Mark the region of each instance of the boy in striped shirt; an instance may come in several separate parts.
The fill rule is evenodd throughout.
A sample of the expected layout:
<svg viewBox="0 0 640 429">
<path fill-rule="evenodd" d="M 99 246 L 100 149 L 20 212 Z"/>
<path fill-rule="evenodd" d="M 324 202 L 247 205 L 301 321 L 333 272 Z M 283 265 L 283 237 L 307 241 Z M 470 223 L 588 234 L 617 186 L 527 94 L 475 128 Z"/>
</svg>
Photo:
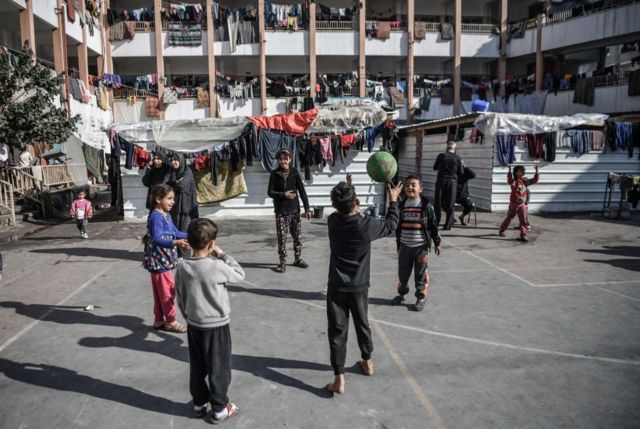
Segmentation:
<svg viewBox="0 0 640 429">
<path fill-rule="evenodd" d="M 429 285 L 429 274 L 428 270 L 429 252 L 433 241 L 436 255 L 440 255 L 442 248 L 434 208 L 427 198 L 421 195 L 422 189 L 422 183 L 419 177 L 411 175 L 406 178 L 405 185 L 405 192 L 406 198 L 399 204 L 400 218 L 399 226 L 396 231 L 398 254 L 398 270 L 399 282 L 397 286 L 398 295 L 391 300 L 390 305 L 395 306 L 400 305 L 405 299 L 405 295 L 409 293 L 408 283 L 413 269 L 416 289 L 415 295 L 417 299 L 413 309 L 417 311 L 422 311 L 427 300 Z"/>
</svg>

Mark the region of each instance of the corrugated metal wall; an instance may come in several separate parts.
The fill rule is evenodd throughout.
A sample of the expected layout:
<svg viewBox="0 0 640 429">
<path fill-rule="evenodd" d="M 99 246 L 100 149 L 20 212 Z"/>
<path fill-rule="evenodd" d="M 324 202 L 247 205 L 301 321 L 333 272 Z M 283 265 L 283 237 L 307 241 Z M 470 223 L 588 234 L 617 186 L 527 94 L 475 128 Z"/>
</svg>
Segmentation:
<svg viewBox="0 0 640 429">
<path fill-rule="evenodd" d="M 602 209 L 606 180 L 609 172 L 640 174 L 640 161 L 635 153 L 634 158 L 629 158 L 626 152 L 603 153 L 595 152 L 581 155 L 575 154 L 568 148 L 557 149 L 555 163 L 542 163 L 540 182 L 531 187 L 531 196 L 529 210 L 533 212 L 553 212 L 598 211 Z M 506 182 L 507 168 L 497 165 L 493 168 L 493 193 L 491 209 L 505 212 L 508 208 L 510 189 Z M 516 162 L 533 163 L 524 146 L 519 144 L 516 149 Z M 526 177 L 532 177 L 534 173 L 533 165 L 528 165 L 526 173 Z M 620 195 L 617 191 L 613 197 L 612 201 L 619 201 Z"/>
<path fill-rule="evenodd" d="M 311 207 L 320 206 L 324 207 L 325 216 L 333 211 L 330 199 L 330 190 L 340 181 L 345 180 L 346 174 L 352 174 L 357 194 L 363 208 L 375 204 L 381 207 L 384 199 L 384 185 L 372 181 L 366 172 L 366 162 L 372 154 L 365 151 L 350 150 L 343 164 L 338 157 L 335 167 L 326 166 L 322 171 L 312 171 L 312 181 L 305 181 L 305 186 Z M 259 162 L 254 162 L 253 166 L 245 168 L 245 179 L 249 193 L 217 204 L 199 206 L 201 216 L 219 217 L 228 216 L 260 216 L 273 214 L 273 208 L 272 199 L 267 196 L 267 191 L 269 175 L 262 167 Z M 141 184 L 141 176 L 132 171 L 130 175 L 123 175 L 123 192 L 125 203 L 125 216 L 130 219 L 143 217 L 147 215 L 145 208 L 145 200 L 147 189 Z M 377 139 L 376 148 L 380 148 L 381 140 Z"/>
<path fill-rule="evenodd" d="M 491 205 L 493 162 L 493 142 L 487 141 L 483 144 L 470 144 L 468 138 L 470 131 L 466 130 L 464 140 L 457 142 L 458 148 L 457 154 L 465 161 L 465 165 L 476 173 L 476 178 L 469 182 L 469 188 L 470 196 L 478 208 L 490 211 Z M 423 180 L 424 194 L 433 200 L 435 189 L 436 172 L 432 168 L 438 154 L 446 150 L 447 134 L 423 135 L 422 142 L 422 167 L 420 173 Z M 407 175 L 415 173 L 416 139 L 414 132 L 407 136 L 402 138 L 399 157 L 399 175 L 403 180 Z"/>
</svg>

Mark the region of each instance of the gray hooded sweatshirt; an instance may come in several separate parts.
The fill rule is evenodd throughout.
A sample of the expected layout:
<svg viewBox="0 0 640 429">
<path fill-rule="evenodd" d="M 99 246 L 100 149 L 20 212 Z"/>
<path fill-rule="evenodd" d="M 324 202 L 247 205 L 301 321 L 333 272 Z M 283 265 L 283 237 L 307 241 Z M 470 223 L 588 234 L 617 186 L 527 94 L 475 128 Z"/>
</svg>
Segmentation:
<svg viewBox="0 0 640 429">
<path fill-rule="evenodd" d="M 231 256 L 224 254 L 220 258 L 210 257 L 186 258 L 177 266 L 175 273 L 175 279 L 178 308 L 189 325 L 202 329 L 209 329 L 227 325 L 230 319 L 230 308 L 229 299 L 226 288 L 226 283 L 238 283 L 246 277 L 242 268 Z"/>
</svg>

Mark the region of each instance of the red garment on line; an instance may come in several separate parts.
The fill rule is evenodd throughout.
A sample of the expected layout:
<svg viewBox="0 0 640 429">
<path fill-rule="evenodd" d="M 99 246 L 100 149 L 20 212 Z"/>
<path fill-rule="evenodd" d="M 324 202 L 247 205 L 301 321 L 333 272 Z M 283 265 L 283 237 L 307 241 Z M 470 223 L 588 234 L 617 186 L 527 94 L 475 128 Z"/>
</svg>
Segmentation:
<svg viewBox="0 0 640 429">
<path fill-rule="evenodd" d="M 251 121 L 259 128 L 272 129 L 279 130 L 295 136 L 302 136 L 315 120 L 318 113 L 318 109 L 312 109 L 304 112 L 286 114 L 282 114 L 271 116 L 255 116 L 247 118 Z"/>
<path fill-rule="evenodd" d="M 356 134 L 349 134 L 347 135 L 341 135 L 340 138 L 341 147 L 343 148 L 347 148 L 352 145 L 356 144 Z"/>
<path fill-rule="evenodd" d="M 206 155 L 202 155 L 194 159 L 194 170 L 199 171 L 210 168 L 211 164 L 211 155 L 207 154 Z"/>
<path fill-rule="evenodd" d="M 134 150 L 134 165 L 139 167 L 140 168 L 145 168 L 149 163 L 151 159 L 149 152 L 135 145 Z"/>
<path fill-rule="evenodd" d="M 67 16 L 70 22 L 74 23 L 75 21 L 75 0 L 67 0 Z"/>
</svg>

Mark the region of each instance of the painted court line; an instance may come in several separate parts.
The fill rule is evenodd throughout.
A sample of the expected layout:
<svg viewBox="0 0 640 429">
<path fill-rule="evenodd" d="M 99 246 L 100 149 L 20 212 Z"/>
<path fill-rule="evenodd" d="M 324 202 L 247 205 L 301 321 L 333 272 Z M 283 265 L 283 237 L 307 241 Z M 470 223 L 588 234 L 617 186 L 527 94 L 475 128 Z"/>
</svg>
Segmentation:
<svg viewBox="0 0 640 429">
<path fill-rule="evenodd" d="M 491 266 L 498 270 L 511 276 L 530 286 L 535 287 L 535 284 L 497 265 L 475 254 L 470 251 L 463 249 L 457 246 L 450 243 L 446 243 L 450 246 L 456 248 L 462 252 L 467 254 L 485 263 L 486 264 Z"/>
<path fill-rule="evenodd" d="M 638 280 L 612 281 L 598 282 L 573 283 L 567 283 L 545 284 L 536 284 L 535 287 L 556 287 L 579 286 L 601 286 L 619 284 L 627 284 L 640 283 L 640 279 Z"/>
<path fill-rule="evenodd" d="M 565 357 L 585 360 L 589 360 L 629 365 L 640 366 L 640 360 L 629 360 L 596 356 L 592 356 L 581 354 L 564 352 L 531 347 L 521 346 L 505 343 L 462 336 L 424 329 L 392 322 L 376 319 L 370 316 L 370 319 L 376 321 L 380 324 L 422 333 L 433 336 L 455 340 L 515 350 L 522 352 L 544 354 L 552 356 Z M 326 310 L 326 307 L 315 303 L 291 297 L 286 294 L 272 291 L 267 292 L 279 297 L 285 298 L 319 309 Z M 259 286 L 245 280 L 244 283 L 256 288 L 266 290 Z"/>
<path fill-rule="evenodd" d="M 413 391 L 425 410 L 429 418 L 431 418 L 435 425 L 439 429 L 446 429 L 446 426 L 443 420 L 427 396 L 423 391 L 409 370 L 405 363 L 393 347 L 388 337 L 379 325 L 378 320 L 370 316 L 371 324 L 383 343 L 385 347 L 400 370 L 406 381 Z"/>
<path fill-rule="evenodd" d="M 404 362 L 395 350 L 384 332 L 377 323 L 379 321 L 369 314 L 369 318 L 376 332 L 380 337 L 383 343 L 403 375 L 407 383 L 411 388 L 424 408 L 429 418 L 431 418 L 438 429 L 447 429 L 442 419 L 426 395 L 422 390 Z M 290 297 L 285 293 L 276 292 L 271 290 L 267 293 L 277 296 L 295 301 L 319 309 L 326 310 L 326 307 L 315 303 Z M 245 280 L 242 282 L 258 289 L 264 289 L 253 283 Z"/>
<path fill-rule="evenodd" d="M 0 353 L 28 332 L 40 322 L 48 317 L 52 312 L 56 310 L 56 307 L 63 305 L 102 275 L 109 270 L 116 264 L 123 261 L 116 260 L 112 262 L 84 283 L 77 289 L 55 305 L 54 307 L 45 312 L 42 316 L 35 320 L 34 320 L 0 346 Z M 128 251 L 131 252 L 137 248 L 138 244 Z"/>
</svg>

